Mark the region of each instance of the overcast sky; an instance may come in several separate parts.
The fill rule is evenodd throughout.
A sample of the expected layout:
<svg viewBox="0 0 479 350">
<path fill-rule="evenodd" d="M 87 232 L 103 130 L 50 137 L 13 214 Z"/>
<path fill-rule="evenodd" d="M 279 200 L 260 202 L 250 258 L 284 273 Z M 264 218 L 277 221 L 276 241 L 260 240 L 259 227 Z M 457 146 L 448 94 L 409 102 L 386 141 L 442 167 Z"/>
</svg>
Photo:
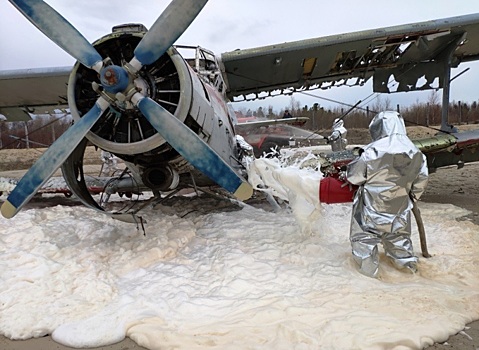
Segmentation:
<svg viewBox="0 0 479 350">
<path fill-rule="evenodd" d="M 229 51 L 329 35 L 448 17 L 479 12 L 479 1 L 467 0 L 454 2 L 443 0 L 404 0 L 400 1 L 386 0 L 382 1 L 364 0 L 323 1 L 305 0 L 210 0 L 202 12 L 179 40 L 178 44 L 199 45 L 214 51 L 217 55 Z M 0 0 L 0 70 L 73 65 L 74 60 L 49 40 L 27 20 L 6 0 Z M 163 0 L 138 2 L 121 0 L 103 1 L 51 0 L 47 2 L 59 12 L 83 34 L 89 41 L 93 41 L 110 32 L 113 25 L 124 23 L 139 22 L 149 28 L 170 1 Z M 463 64 L 451 74 L 454 75 L 471 66 L 469 71 L 453 82 L 451 90 L 451 100 L 473 101 L 479 99 L 479 93 L 476 88 L 479 75 L 479 63 Z M 329 91 L 314 91 L 313 94 L 353 104 L 359 100 L 364 100 L 371 92 L 370 84 L 362 88 L 336 88 Z M 393 104 L 427 100 L 429 92 L 388 95 Z M 274 105 L 275 109 L 289 103 L 290 97 L 282 98 L 269 98 L 251 106 Z M 303 95 L 296 95 L 295 99 L 300 101 L 302 105 L 318 102 L 322 105 L 330 105 L 323 100 L 319 100 Z"/>
</svg>

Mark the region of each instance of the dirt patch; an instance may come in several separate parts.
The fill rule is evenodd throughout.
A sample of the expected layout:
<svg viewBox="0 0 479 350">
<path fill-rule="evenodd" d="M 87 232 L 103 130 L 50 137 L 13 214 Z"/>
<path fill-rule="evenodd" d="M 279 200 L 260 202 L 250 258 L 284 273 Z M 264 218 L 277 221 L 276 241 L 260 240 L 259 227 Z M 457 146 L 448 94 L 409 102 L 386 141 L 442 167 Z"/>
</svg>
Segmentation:
<svg viewBox="0 0 479 350">
<path fill-rule="evenodd" d="M 32 148 L 28 149 L 0 149 L 0 171 L 19 170 L 29 169 L 40 156 L 42 155 L 46 148 Z M 348 129 L 347 139 L 349 144 L 366 144 L 370 142 L 370 137 L 369 130 L 365 129 Z M 430 128 L 420 126 L 418 127 L 407 127 L 408 136 L 412 139 L 418 139 L 430 137 L 437 133 L 437 131 Z M 100 155 L 101 151 L 93 146 L 90 146 L 86 148 L 84 160 L 84 165 L 101 165 Z M 478 128 L 478 125 L 463 125 L 458 127 L 459 130 L 464 131 Z"/>
<path fill-rule="evenodd" d="M 409 138 L 413 140 L 431 137 L 435 135 L 439 132 L 440 126 L 435 126 L 431 128 L 422 126 L 410 126 L 406 127 Z M 348 129 L 347 135 L 348 143 L 351 144 L 368 144 L 371 140 L 370 134 L 368 129 Z M 466 125 L 455 126 L 460 131 L 465 131 L 479 129 L 479 126 L 476 124 L 470 124 Z"/>
<path fill-rule="evenodd" d="M 45 152 L 46 148 L 32 148 L 28 149 L 0 149 L 0 171 L 20 170 L 29 169 L 40 156 Z M 101 160 L 100 155 L 101 151 L 93 146 L 90 146 L 86 148 L 84 160 L 84 164 L 89 165 L 97 165 L 101 164 Z"/>
</svg>

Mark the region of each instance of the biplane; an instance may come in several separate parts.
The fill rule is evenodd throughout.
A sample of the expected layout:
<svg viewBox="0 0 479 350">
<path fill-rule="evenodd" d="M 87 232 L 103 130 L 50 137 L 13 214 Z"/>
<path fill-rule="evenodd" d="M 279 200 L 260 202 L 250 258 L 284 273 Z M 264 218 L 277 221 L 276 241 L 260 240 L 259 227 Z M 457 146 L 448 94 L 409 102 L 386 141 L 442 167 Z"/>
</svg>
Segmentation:
<svg viewBox="0 0 479 350">
<path fill-rule="evenodd" d="M 159 196 L 184 187 L 218 185 L 238 199 L 246 201 L 254 192 L 246 177 L 245 158 L 249 155 L 236 135 L 238 127 L 230 101 L 264 97 L 279 92 L 305 91 L 348 85 L 362 85 L 372 78 L 374 92 L 390 93 L 389 83 L 393 79 L 399 84 L 395 92 L 432 89 L 434 80 L 443 91 L 443 108 L 441 130 L 448 136 L 436 139 L 436 146 L 424 150 L 429 154 L 435 154 L 432 166 L 476 160 L 477 134 L 453 134 L 447 118 L 451 69 L 479 58 L 479 14 L 475 14 L 309 39 L 223 53 L 219 55 L 199 46 L 174 45 L 178 38 L 201 12 L 207 0 L 173 0 L 148 30 L 141 24 L 116 25 L 111 32 L 90 44 L 76 28 L 45 2 L 40 0 L 9 0 L 31 23 L 76 60 L 74 67 L 54 67 L 0 72 L 0 113 L 9 120 L 25 118 L 37 109 L 67 107 L 74 119 L 73 124 L 42 156 L 24 176 L 2 205 L 1 214 L 10 219 L 23 207 L 60 166 L 69 189 L 89 208 L 105 211 L 88 192 L 83 171 L 83 154 L 88 143 L 109 152 L 124 161 L 131 176 L 122 178 L 122 186 L 147 188 Z M 136 212 L 106 213 L 118 219 L 136 222 Z"/>
</svg>

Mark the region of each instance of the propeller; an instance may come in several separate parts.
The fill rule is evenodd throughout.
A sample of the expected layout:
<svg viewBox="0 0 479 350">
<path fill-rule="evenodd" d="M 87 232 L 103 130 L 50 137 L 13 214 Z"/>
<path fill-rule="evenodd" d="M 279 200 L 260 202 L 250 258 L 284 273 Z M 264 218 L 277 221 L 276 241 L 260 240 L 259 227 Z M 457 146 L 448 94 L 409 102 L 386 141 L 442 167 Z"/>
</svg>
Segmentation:
<svg viewBox="0 0 479 350">
<path fill-rule="evenodd" d="M 234 194 L 238 199 L 243 200 L 250 198 L 253 192 L 252 186 L 240 176 L 208 145 L 196 134 L 182 122 L 153 100 L 138 93 L 132 97 L 132 102 L 137 105 L 140 110 L 150 123 L 176 151 L 186 159 L 196 168 L 225 189 Z"/>
<path fill-rule="evenodd" d="M 129 63 L 138 70 L 144 65 L 150 64 L 154 62 L 170 48 L 193 21 L 206 4 L 208 0 L 174 0 L 166 8 L 152 26 L 134 50 L 135 57 Z"/>
<path fill-rule="evenodd" d="M 143 66 L 153 63 L 168 50 L 193 21 L 205 5 L 208 0 L 173 0 L 163 12 L 135 49 L 133 59 L 123 67 L 115 66 L 103 67 L 102 58 L 91 44 L 62 16 L 42 0 L 9 0 L 22 14 L 54 42 L 85 66 L 98 72 L 106 91 L 113 95 L 130 89 L 130 82 Z M 248 199 L 252 193 L 252 187 L 241 177 L 189 128 L 155 102 L 139 93 L 135 93 L 131 99 L 154 127 L 179 153 L 201 171 L 240 199 Z M 33 196 L 67 158 L 97 121 L 110 104 L 101 96 L 92 109 L 62 135 L 39 159 L 20 181 L 1 207 L 1 214 L 8 218 L 13 217 Z"/>
<path fill-rule="evenodd" d="M 47 149 L 37 161 L 22 178 L 10 194 L 5 202 L 1 205 L 1 213 L 6 218 L 10 218 L 16 215 L 19 210 L 24 206 L 63 163 L 82 140 L 104 111 L 109 107 L 109 103 L 104 99 L 101 96 L 96 102 L 93 108 L 71 127 Z"/>
<path fill-rule="evenodd" d="M 238 199 L 243 200 L 250 198 L 253 192 L 252 186 L 240 176 L 208 145 L 202 139 L 183 123 L 153 100 L 137 92 L 132 98 L 132 102 L 137 106 L 145 117 L 158 132 L 173 148 L 196 168 L 202 172 L 219 185 L 235 195 Z M 207 0 L 178 0 L 170 3 L 134 50 L 134 58 L 130 61 L 130 65 L 137 70 L 141 69 L 142 65 L 150 64 L 156 61 L 177 39 L 191 23 L 205 5 Z M 176 16 L 180 11 L 183 16 Z"/>
</svg>

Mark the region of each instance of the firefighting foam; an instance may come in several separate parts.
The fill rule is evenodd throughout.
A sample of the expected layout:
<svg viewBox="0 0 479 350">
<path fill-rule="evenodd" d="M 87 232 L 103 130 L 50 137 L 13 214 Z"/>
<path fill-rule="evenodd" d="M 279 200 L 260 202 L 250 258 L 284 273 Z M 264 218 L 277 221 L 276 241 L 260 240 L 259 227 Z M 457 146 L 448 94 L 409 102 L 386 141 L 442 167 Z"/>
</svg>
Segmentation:
<svg viewBox="0 0 479 350">
<path fill-rule="evenodd" d="M 266 206 L 236 205 L 209 197 L 175 197 L 167 204 L 147 209 L 144 214 L 147 223 L 145 235 L 133 225 L 117 221 L 83 207 L 59 206 L 21 211 L 13 221 L 1 218 L 0 285 L 0 333 L 12 339 L 23 339 L 51 334 L 56 342 L 75 347 L 92 347 L 115 343 L 127 336 L 148 349 L 169 348 L 240 348 L 288 349 L 299 346 L 306 349 L 385 349 L 397 346 L 417 348 L 443 341 L 464 328 L 465 324 L 479 317 L 479 280 L 477 276 L 479 241 L 476 224 L 455 220 L 469 212 L 452 205 L 419 203 L 426 226 L 432 259 L 419 258 L 418 273 L 412 274 L 397 270 L 380 254 L 381 263 L 378 279 L 367 278 L 359 273 L 352 259 L 349 235 L 351 203 L 324 205 L 317 200 L 318 174 L 295 165 L 283 166 L 277 160 L 261 160 L 265 176 L 277 181 L 274 190 L 291 203 L 291 207 L 279 203 L 276 212 Z M 420 256 L 417 230 L 413 227 L 413 242 L 416 253 Z M 118 205 L 125 205 L 118 197 Z"/>
</svg>

